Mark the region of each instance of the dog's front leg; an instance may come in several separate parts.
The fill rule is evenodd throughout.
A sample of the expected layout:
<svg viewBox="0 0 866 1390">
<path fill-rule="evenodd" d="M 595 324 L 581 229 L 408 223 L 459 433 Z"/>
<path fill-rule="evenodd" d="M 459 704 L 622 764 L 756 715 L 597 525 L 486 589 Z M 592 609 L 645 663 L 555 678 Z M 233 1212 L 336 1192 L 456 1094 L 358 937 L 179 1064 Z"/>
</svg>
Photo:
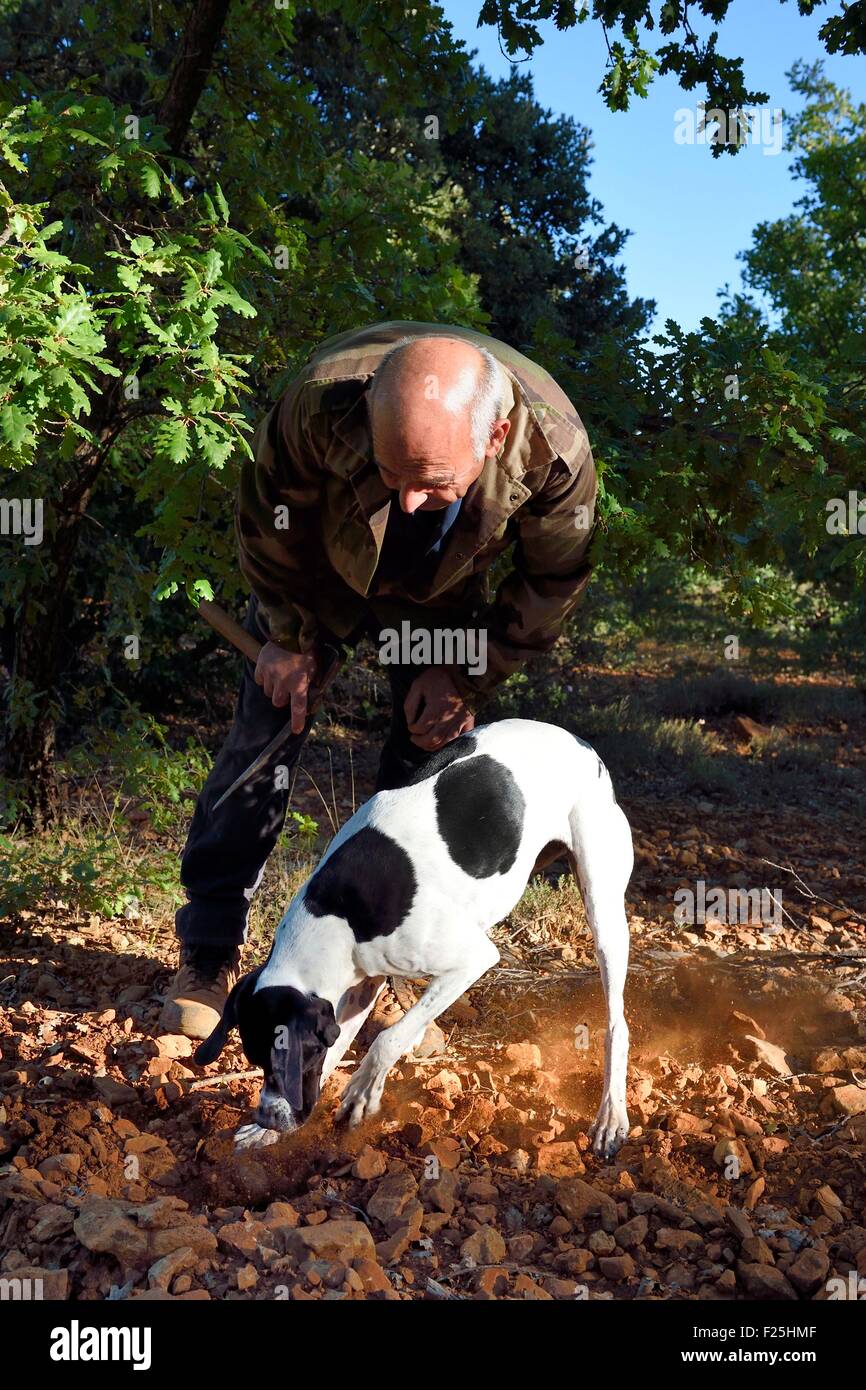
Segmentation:
<svg viewBox="0 0 866 1390">
<path fill-rule="evenodd" d="M 386 1078 L 392 1067 L 420 1041 L 429 1023 L 452 1004 L 488 969 L 498 961 L 499 953 L 489 938 L 481 937 L 458 969 L 451 970 L 433 978 L 418 1002 L 395 1024 L 378 1035 L 343 1094 L 337 1114 L 338 1119 L 348 1118 L 351 1126 L 378 1112 Z"/>
<path fill-rule="evenodd" d="M 328 1051 L 323 1066 L 321 1078 L 322 1087 L 340 1063 L 372 1010 L 386 983 L 386 976 L 369 978 L 348 992 L 340 1004 L 337 1015 L 337 1020 L 341 1029 L 339 1038 Z"/>
</svg>

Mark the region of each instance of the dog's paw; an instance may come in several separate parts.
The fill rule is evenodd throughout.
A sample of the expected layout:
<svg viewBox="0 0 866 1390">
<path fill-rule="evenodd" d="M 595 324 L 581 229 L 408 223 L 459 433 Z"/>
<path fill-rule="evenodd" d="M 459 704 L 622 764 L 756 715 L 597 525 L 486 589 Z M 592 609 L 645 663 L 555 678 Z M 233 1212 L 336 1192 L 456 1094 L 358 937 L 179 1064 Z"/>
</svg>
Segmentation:
<svg viewBox="0 0 866 1390">
<path fill-rule="evenodd" d="M 280 1132 L 272 1129 L 267 1129 L 256 1123 L 251 1123 L 240 1126 L 234 1135 L 234 1147 L 236 1152 L 249 1149 L 267 1146 L 276 1143 L 280 1137 Z"/>
<path fill-rule="evenodd" d="M 348 1120 L 349 1126 L 353 1128 L 379 1112 L 386 1074 L 364 1073 L 363 1065 L 345 1088 L 335 1116 L 338 1121 Z"/>
<path fill-rule="evenodd" d="M 607 1160 L 612 1159 L 627 1137 L 630 1126 L 625 1106 L 616 1104 L 611 1098 L 605 1098 L 602 1102 L 595 1120 L 589 1132 L 594 1153 Z"/>
</svg>

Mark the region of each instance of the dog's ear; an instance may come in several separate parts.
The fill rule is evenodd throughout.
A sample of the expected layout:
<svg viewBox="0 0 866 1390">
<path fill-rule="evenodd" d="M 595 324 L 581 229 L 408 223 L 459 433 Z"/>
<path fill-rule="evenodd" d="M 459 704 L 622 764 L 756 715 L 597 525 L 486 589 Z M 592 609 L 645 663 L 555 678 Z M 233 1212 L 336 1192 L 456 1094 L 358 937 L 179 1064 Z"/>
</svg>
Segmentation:
<svg viewBox="0 0 866 1390">
<path fill-rule="evenodd" d="M 201 1042 L 193 1055 L 193 1060 L 199 1065 L 206 1065 L 213 1061 L 220 1055 L 226 1044 L 229 1034 L 238 1024 L 238 1003 L 241 995 L 255 975 L 246 975 L 237 981 L 227 998 L 221 1019 L 207 1039 Z"/>
<path fill-rule="evenodd" d="M 326 1000 L 320 1000 L 318 1006 L 315 1027 L 316 1036 L 326 1046 L 330 1048 L 338 1039 L 342 1030 L 337 1022 L 332 1004 Z"/>
<path fill-rule="evenodd" d="M 281 1095 L 296 1112 L 303 1108 L 303 1051 L 301 1030 L 296 1021 L 292 1019 L 289 1023 L 280 1025 L 276 1031 L 271 1053 L 271 1071 Z"/>
</svg>

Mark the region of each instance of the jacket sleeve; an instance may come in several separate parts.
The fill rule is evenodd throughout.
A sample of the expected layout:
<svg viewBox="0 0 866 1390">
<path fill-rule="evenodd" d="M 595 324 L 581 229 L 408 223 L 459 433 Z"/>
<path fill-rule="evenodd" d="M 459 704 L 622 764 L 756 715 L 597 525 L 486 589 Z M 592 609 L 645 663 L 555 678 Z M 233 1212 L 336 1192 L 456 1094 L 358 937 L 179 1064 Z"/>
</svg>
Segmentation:
<svg viewBox="0 0 866 1390">
<path fill-rule="evenodd" d="M 260 603 L 260 612 L 274 642 L 291 651 L 307 653 L 314 648 L 318 625 L 309 605 L 312 597 L 311 582 L 321 550 L 320 506 L 323 483 L 323 441 L 317 439 L 305 409 L 302 377 L 293 384 L 260 425 L 252 442 L 253 457 L 243 465 L 236 503 L 235 519 L 241 571 Z"/>
<path fill-rule="evenodd" d="M 560 460 L 552 465 L 544 486 L 520 508 L 514 519 L 517 531 L 513 568 L 499 586 L 494 601 L 481 621 L 487 628 L 487 667 L 485 673 L 470 677 L 463 670 L 455 674 L 458 687 L 470 704 L 489 695 L 499 684 L 528 660 L 551 649 L 588 583 L 592 566 L 587 556 L 594 527 L 597 475 L 588 444 L 576 469 Z"/>
</svg>

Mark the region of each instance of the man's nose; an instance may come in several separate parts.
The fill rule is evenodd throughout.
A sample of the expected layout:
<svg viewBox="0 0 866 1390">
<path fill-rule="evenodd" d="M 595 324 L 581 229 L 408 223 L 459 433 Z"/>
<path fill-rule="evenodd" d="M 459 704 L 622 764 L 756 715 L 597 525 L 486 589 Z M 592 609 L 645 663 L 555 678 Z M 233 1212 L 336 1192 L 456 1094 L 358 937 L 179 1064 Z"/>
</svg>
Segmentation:
<svg viewBox="0 0 866 1390">
<path fill-rule="evenodd" d="M 419 491 L 408 486 L 400 487 L 399 494 L 399 501 L 402 510 L 408 514 L 413 514 L 427 499 L 428 495 L 426 491 Z"/>
</svg>

